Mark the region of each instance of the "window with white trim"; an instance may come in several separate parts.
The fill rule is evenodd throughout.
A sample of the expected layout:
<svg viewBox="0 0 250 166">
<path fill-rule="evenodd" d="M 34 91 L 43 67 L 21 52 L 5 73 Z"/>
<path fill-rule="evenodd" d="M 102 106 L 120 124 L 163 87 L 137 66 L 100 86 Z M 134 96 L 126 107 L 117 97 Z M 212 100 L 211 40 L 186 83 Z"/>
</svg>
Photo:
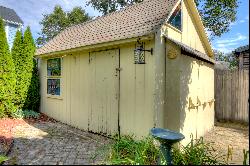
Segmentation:
<svg viewBox="0 0 250 166">
<path fill-rule="evenodd" d="M 48 59 L 47 62 L 47 94 L 51 95 L 60 96 L 61 94 L 61 58 L 56 58 L 52 59 Z"/>
</svg>

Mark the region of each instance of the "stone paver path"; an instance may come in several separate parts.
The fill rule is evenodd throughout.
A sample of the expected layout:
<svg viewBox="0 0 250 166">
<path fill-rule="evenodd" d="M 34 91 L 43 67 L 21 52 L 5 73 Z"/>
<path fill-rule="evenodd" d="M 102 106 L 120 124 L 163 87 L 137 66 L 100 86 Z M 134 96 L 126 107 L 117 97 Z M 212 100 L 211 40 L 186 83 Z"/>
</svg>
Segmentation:
<svg viewBox="0 0 250 166">
<path fill-rule="evenodd" d="M 39 123 L 35 123 L 31 125 L 27 123 L 27 124 L 17 127 L 14 132 L 14 145 L 9 155 L 11 159 L 3 164 L 7 165 L 12 164 L 25 165 L 68 165 L 72 164 L 76 165 L 97 164 L 101 162 L 102 158 L 97 155 L 97 157 L 93 159 L 93 157 L 96 153 L 96 150 L 111 141 L 108 138 L 101 136 L 82 131 L 61 123 L 57 122 L 56 123 L 50 122 L 41 122 Z"/>
</svg>

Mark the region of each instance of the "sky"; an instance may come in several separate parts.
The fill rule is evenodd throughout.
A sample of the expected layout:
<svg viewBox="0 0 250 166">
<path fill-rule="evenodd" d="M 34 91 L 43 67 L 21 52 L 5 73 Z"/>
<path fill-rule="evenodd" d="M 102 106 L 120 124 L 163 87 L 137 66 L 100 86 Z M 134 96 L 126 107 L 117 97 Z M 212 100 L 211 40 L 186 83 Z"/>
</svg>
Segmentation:
<svg viewBox="0 0 250 166">
<path fill-rule="evenodd" d="M 99 16 L 102 14 L 95 10 L 91 7 L 86 5 L 86 0 L 0 0 L 0 5 L 14 9 L 24 22 L 24 29 L 28 24 L 31 28 L 32 32 L 35 39 L 39 36 L 38 34 L 40 31 L 41 27 L 39 23 L 42 19 L 44 14 L 48 14 L 52 12 L 55 5 L 61 5 L 65 11 L 70 11 L 73 7 L 78 6 L 83 7 L 90 16 Z M 240 0 L 240 2 L 237 14 L 237 18 L 236 22 L 232 23 L 230 27 L 230 31 L 224 34 L 220 37 L 215 37 L 211 42 L 213 49 L 221 51 L 225 53 L 229 53 L 235 49 L 241 46 L 249 44 L 249 0 Z"/>
</svg>

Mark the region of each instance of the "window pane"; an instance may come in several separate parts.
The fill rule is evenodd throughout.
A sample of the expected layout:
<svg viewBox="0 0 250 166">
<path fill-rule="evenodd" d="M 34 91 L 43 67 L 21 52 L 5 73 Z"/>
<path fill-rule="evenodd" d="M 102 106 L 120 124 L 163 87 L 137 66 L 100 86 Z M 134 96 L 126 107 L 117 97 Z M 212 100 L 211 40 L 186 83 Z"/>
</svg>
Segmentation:
<svg viewBox="0 0 250 166">
<path fill-rule="evenodd" d="M 47 82 L 47 93 L 53 95 L 60 95 L 60 79 L 48 79 Z"/>
<path fill-rule="evenodd" d="M 50 76 L 61 76 L 61 59 L 59 58 L 55 58 L 57 59 L 49 59 L 47 62 L 47 75 Z"/>
<path fill-rule="evenodd" d="M 177 8 L 172 15 L 169 20 L 169 23 L 178 29 L 181 30 L 181 11 L 180 7 L 177 7 Z"/>
</svg>

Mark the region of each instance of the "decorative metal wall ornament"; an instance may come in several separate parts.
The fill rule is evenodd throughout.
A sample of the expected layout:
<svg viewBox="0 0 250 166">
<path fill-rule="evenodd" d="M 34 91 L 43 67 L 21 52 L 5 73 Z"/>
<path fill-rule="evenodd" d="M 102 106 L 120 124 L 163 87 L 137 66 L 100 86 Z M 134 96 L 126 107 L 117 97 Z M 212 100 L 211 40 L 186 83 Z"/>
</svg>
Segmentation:
<svg viewBox="0 0 250 166">
<path fill-rule="evenodd" d="M 135 44 L 134 56 L 134 60 L 135 64 L 145 64 L 145 51 L 152 53 L 150 54 L 153 55 L 153 48 L 149 49 L 151 50 L 146 50 L 144 49 L 145 45 L 145 43 L 141 42 L 140 37 L 137 41 L 136 46 Z"/>
<path fill-rule="evenodd" d="M 177 53 L 178 54 L 176 49 L 172 48 L 168 51 L 167 57 L 168 56 L 169 59 L 175 59 L 177 57 Z"/>
</svg>

